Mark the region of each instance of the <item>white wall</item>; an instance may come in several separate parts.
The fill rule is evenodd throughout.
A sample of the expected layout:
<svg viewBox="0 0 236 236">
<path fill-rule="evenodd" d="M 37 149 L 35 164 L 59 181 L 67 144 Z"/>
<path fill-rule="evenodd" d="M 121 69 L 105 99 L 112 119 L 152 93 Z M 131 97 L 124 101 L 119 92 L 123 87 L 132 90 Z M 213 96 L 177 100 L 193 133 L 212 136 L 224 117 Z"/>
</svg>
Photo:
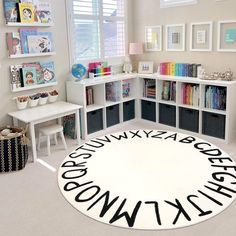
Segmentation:
<svg viewBox="0 0 236 236">
<path fill-rule="evenodd" d="M 160 9 L 160 0 L 133 0 L 133 20 L 134 24 L 133 28 L 134 36 L 134 40 L 144 42 L 145 31 L 145 26 L 152 25 L 150 26 L 162 24 L 161 25 L 181 23 L 186 23 L 187 29 L 186 33 L 187 35 L 186 39 L 187 51 L 183 52 L 166 52 L 165 50 L 161 52 L 150 52 L 146 53 L 140 57 L 136 57 L 136 60 L 152 60 L 157 64 L 161 62 L 167 61 L 191 63 L 199 63 L 204 65 L 208 71 L 223 71 L 231 67 L 236 77 L 236 53 L 220 53 L 216 51 L 217 45 L 217 20 L 236 20 L 236 0 L 226 0 L 221 2 L 217 2 L 214 0 L 199 0 L 197 5 Z M 189 35 L 191 22 L 203 22 L 205 21 L 214 21 L 213 44 L 213 52 L 189 52 L 190 37 Z"/>
<path fill-rule="evenodd" d="M 7 32 L 17 31 L 17 27 L 6 27 L 5 23 L 4 14 L 2 8 L 2 0 L 0 3 L 0 62 L 1 66 L 0 71 L 0 126 L 10 124 L 11 120 L 7 115 L 8 112 L 16 110 L 15 101 L 11 100 L 15 96 L 29 94 L 46 90 L 50 91 L 51 87 L 43 89 L 32 90 L 24 92 L 17 93 L 13 93 L 10 91 L 9 66 L 13 64 L 20 64 L 25 62 L 44 61 L 48 61 L 53 60 L 55 64 L 57 80 L 58 80 L 58 85 L 54 87 L 59 90 L 59 99 L 64 101 L 65 97 L 65 81 L 67 77 L 69 70 L 69 59 L 67 37 L 66 19 L 65 0 L 52 0 L 53 11 L 54 17 L 55 26 L 47 28 L 38 28 L 38 30 L 43 31 L 49 31 L 53 32 L 54 39 L 56 47 L 56 55 L 50 57 L 15 59 L 8 59 L 8 55 L 6 43 L 5 34 Z"/>
</svg>

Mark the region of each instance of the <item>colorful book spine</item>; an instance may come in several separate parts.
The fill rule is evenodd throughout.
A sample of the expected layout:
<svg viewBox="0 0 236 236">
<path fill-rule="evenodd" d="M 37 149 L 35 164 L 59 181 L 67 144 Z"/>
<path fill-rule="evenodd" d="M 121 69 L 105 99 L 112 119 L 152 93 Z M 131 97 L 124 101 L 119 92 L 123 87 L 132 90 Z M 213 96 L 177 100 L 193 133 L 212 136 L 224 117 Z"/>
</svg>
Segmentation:
<svg viewBox="0 0 236 236">
<path fill-rule="evenodd" d="M 183 84 L 182 89 L 182 98 L 183 104 L 193 106 L 197 106 L 195 107 L 199 106 L 199 86 L 194 84 Z"/>
</svg>

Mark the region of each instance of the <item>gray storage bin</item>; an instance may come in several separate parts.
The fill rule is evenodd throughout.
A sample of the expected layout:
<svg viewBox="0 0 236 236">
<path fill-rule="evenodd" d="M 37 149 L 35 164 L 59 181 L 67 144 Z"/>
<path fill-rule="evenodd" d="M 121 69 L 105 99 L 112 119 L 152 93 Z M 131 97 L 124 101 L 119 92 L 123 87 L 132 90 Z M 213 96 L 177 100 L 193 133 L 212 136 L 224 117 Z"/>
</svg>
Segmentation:
<svg viewBox="0 0 236 236">
<path fill-rule="evenodd" d="M 176 107 L 171 105 L 165 104 L 159 104 L 159 123 L 166 125 L 173 126 L 175 127 L 176 125 Z"/>
<path fill-rule="evenodd" d="M 117 124 L 120 123 L 119 112 L 119 104 L 111 106 L 110 106 L 106 108 L 106 113 L 107 127 L 109 127 Z"/>
<path fill-rule="evenodd" d="M 141 115 L 142 119 L 143 119 L 151 121 L 156 122 L 156 103 L 154 102 L 142 100 L 141 103 Z"/>
<path fill-rule="evenodd" d="M 123 121 L 126 121 L 131 120 L 135 118 L 135 102 L 133 99 L 132 101 L 128 101 L 123 103 Z"/>
<path fill-rule="evenodd" d="M 87 113 L 87 132 L 88 134 L 93 133 L 95 132 L 103 129 L 103 110 L 101 109 L 97 109 L 99 110 L 95 110 Z"/>
</svg>

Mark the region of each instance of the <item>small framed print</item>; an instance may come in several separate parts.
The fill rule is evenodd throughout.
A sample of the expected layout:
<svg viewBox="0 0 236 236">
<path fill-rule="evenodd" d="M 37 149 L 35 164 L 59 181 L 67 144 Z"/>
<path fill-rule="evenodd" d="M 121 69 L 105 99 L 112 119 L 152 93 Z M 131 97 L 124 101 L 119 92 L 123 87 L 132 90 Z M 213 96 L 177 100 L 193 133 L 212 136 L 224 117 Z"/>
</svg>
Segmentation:
<svg viewBox="0 0 236 236">
<path fill-rule="evenodd" d="M 236 52 L 236 20 L 228 20 L 226 21 L 219 21 L 218 24 L 218 43 L 217 47 L 218 51 L 223 52 Z"/>
<path fill-rule="evenodd" d="M 149 74 L 153 73 L 153 62 L 149 61 L 141 61 L 140 63 L 139 61 L 138 73 L 143 74 Z"/>
<path fill-rule="evenodd" d="M 160 25 L 156 26 L 146 26 L 145 29 L 145 51 L 161 51 L 162 49 L 162 26 Z"/>
<path fill-rule="evenodd" d="M 166 25 L 166 51 L 185 51 L 185 24 L 176 24 L 174 25 Z"/>
<path fill-rule="evenodd" d="M 212 51 L 212 41 L 213 23 L 211 22 L 201 22 L 197 23 L 191 23 L 190 28 L 190 51 Z"/>
</svg>

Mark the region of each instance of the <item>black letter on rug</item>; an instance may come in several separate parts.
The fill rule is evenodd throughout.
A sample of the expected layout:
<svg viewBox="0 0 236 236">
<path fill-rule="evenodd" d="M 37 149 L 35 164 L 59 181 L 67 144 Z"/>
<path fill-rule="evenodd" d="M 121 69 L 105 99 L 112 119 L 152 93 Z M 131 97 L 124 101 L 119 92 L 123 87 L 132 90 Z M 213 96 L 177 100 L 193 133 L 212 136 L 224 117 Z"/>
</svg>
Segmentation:
<svg viewBox="0 0 236 236">
<path fill-rule="evenodd" d="M 160 214 L 159 211 L 158 202 L 154 201 L 148 201 L 144 203 L 147 204 L 154 204 L 155 212 L 158 225 L 162 225 L 161 222 Z"/>
<path fill-rule="evenodd" d="M 77 164 L 75 161 L 68 161 L 64 163 L 63 163 L 61 167 L 84 167 L 87 165 L 84 165 L 88 162 L 82 162 Z"/>
<path fill-rule="evenodd" d="M 121 211 L 126 202 L 126 199 L 124 199 L 120 206 L 112 218 L 109 222 L 111 224 L 116 221 L 123 217 L 125 217 L 129 227 L 133 227 L 138 211 L 142 203 L 141 201 L 138 202 L 135 207 L 133 211 L 131 217 L 127 211 L 124 211 L 122 214 Z"/>
<path fill-rule="evenodd" d="M 121 135 L 120 135 L 117 137 L 113 135 L 109 135 L 112 137 L 118 140 L 125 139 L 129 138 L 127 137 L 127 133 L 125 131 L 123 136 Z"/>
<path fill-rule="evenodd" d="M 82 191 L 76 195 L 75 200 L 77 202 L 85 202 L 89 201 L 95 197 L 100 191 L 100 187 L 98 186 L 91 186 L 87 188 Z M 80 199 L 80 196 L 84 193 L 90 190 L 90 189 L 94 189 L 93 188 L 97 191 L 90 196 L 90 197 L 82 199 Z"/>
<path fill-rule="evenodd" d="M 215 203 L 220 206 L 224 206 L 223 205 L 222 203 L 218 201 L 214 198 L 203 192 L 199 190 L 197 191 L 202 194 L 202 195 L 206 197 Z"/>
<path fill-rule="evenodd" d="M 149 138 L 149 134 L 150 134 L 154 131 L 152 130 L 148 132 L 148 133 L 144 130 L 142 131 L 146 134 L 146 138 Z"/>
<path fill-rule="evenodd" d="M 95 140 L 93 140 L 89 141 L 97 144 L 99 145 L 94 145 L 87 143 L 85 144 L 88 146 L 96 148 L 100 148 L 104 146 L 104 144 Z"/>
<path fill-rule="evenodd" d="M 77 169 L 69 170 L 63 173 L 62 176 L 63 179 L 73 179 L 80 178 L 86 175 L 87 173 L 87 168 L 83 168 L 85 169 Z M 69 177 L 69 175 L 67 178 L 66 174 L 69 173 L 72 172 L 78 172 L 82 173 L 76 176 Z"/>
<path fill-rule="evenodd" d="M 97 140 L 102 141 L 108 143 L 112 142 L 111 141 L 107 136 L 105 136 L 106 140 L 100 138 L 96 138 Z"/>
<path fill-rule="evenodd" d="M 201 217 L 212 213 L 212 211 L 208 210 L 210 211 L 203 211 L 196 203 L 191 200 L 191 198 L 195 197 L 193 198 L 200 198 L 198 196 L 194 195 L 189 195 L 187 198 L 188 201 L 200 212 L 199 216 Z"/>
<path fill-rule="evenodd" d="M 129 131 L 129 132 L 134 135 L 130 138 L 133 138 L 137 136 L 137 137 L 142 138 L 140 135 L 137 134 L 140 132 L 139 130 L 135 132 Z"/>
<path fill-rule="evenodd" d="M 212 174 L 213 179 L 217 180 L 215 181 L 224 182 L 225 180 L 225 178 L 223 176 L 219 177 L 216 176 L 221 175 L 226 175 L 230 176 L 235 179 L 236 179 L 236 176 L 230 173 L 226 172 L 216 172 Z M 231 182 L 231 184 L 236 184 L 236 182 Z"/>
<path fill-rule="evenodd" d="M 164 131 L 156 131 L 160 133 L 150 136 L 153 138 L 157 138 L 161 139 L 164 138 L 159 136 L 166 134 L 168 132 Z"/>
<path fill-rule="evenodd" d="M 170 138 L 174 140 L 172 141 L 176 141 L 177 135 L 177 133 L 173 134 L 165 138 L 165 140 Z"/>
<path fill-rule="evenodd" d="M 97 199 L 87 210 L 88 211 L 96 205 L 101 199 L 105 197 L 105 201 L 103 207 L 99 216 L 102 217 L 103 217 L 110 208 L 117 200 L 120 197 L 118 196 L 111 201 L 109 203 L 110 192 L 108 191 L 106 192 Z"/>
<path fill-rule="evenodd" d="M 191 136 L 189 136 L 179 141 L 181 143 L 190 144 L 195 141 L 197 140 L 193 137 Z"/>
<path fill-rule="evenodd" d="M 64 190 L 66 191 L 70 191 L 83 186 L 93 183 L 93 181 L 89 181 L 91 182 L 85 182 L 87 183 L 80 184 L 76 182 L 69 182 L 64 186 Z M 71 187 L 68 185 L 73 185 Z"/>
<path fill-rule="evenodd" d="M 183 214 L 185 218 L 189 221 L 191 221 L 191 219 L 187 213 L 184 209 L 182 205 L 181 204 L 178 199 L 175 199 L 175 200 L 177 204 L 175 204 L 171 202 L 165 200 L 165 202 L 178 209 L 179 210 L 177 214 L 175 220 L 174 218 L 173 224 L 177 224 L 175 223 L 177 222 L 180 215 Z"/>
</svg>

